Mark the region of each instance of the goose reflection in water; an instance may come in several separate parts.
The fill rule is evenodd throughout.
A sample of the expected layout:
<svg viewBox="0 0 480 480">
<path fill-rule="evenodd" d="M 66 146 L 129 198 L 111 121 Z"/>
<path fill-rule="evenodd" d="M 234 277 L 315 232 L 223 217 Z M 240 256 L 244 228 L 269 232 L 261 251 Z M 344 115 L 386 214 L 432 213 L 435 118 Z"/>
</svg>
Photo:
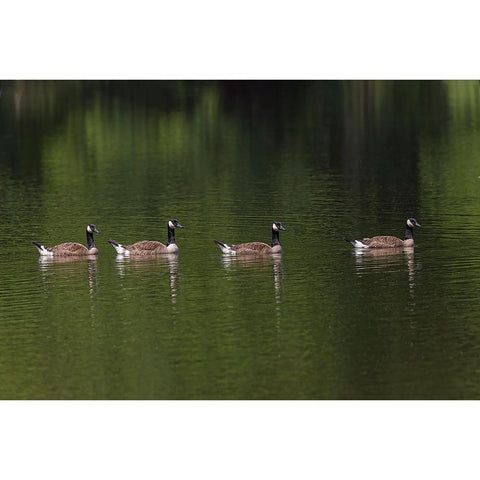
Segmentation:
<svg viewBox="0 0 480 480">
<path fill-rule="evenodd" d="M 357 274 L 360 275 L 368 271 L 377 270 L 384 270 L 406 263 L 408 271 L 409 287 L 412 294 L 414 290 L 416 271 L 421 270 L 421 265 L 415 262 L 414 255 L 415 247 L 402 247 L 404 248 L 382 249 L 355 249 L 351 254 L 356 258 Z"/>
<path fill-rule="evenodd" d="M 116 262 L 117 271 L 122 278 L 132 271 L 140 273 L 156 272 L 158 268 L 168 268 L 170 283 L 170 291 L 172 303 L 176 303 L 178 291 L 177 283 L 178 277 L 178 254 L 162 254 L 164 255 L 144 256 L 131 256 L 117 255 Z"/>
<path fill-rule="evenodd" d="M 86 261 L 87 274 L 89 289 L 89 295 L 92 300 L 94 298 L 97 290 L 98 278 L 98 259 L 97 255 L 88 255 L 79 257 L 71 256 L 62 256 L 54 257 L 40 256 L 38 260 L 41 267 L 41 271 L 43 275 L 42 279 L 47 286 L 49 283 L 49 275 L 54 272 L 57 277 L 63 276 L 68 279 L 75 277 L 85 269 L 84 265 Z"/>
<path fill-rule="evenodd" d="M 273 274 L 274 291 L 277 317 L 279 317 L 281 313 L 281 295 L 282 273 L 282 254 L 271 254 L 269 255 L 254 255 L 240 256 L 222 255 L 221 262 L 226 270 L 230 270 L 236 268 L 251 268 L 272 266 Z"/>
</svg>

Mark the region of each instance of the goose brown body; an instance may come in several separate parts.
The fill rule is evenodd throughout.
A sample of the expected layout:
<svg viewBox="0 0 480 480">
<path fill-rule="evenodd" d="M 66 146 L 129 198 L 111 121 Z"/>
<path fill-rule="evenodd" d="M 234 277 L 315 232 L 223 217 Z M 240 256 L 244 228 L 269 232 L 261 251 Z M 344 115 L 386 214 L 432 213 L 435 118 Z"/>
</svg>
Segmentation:
<svg viewBox="0 0 480 480">
<path fill-rule="evenodd" d="M 406 226 L 405 235 L 403 240 L 394 236 L 384 235 L 376 236 L 369 238 L 364 238 L 357 240 L 346 238 L 346 240 L 356 248 L 395 248 L 412 247 L 414 246 L 413 233 L 413 227 L 422 227 L 413 217 L 406 220 Z"/>
<path fill-rule="evenodd" d="M 260 255 L 279 254 L 283 251 L 279 241 L 279 230 L 286 230 L 280 222 L 274 222 L 272 226 L 272 243 L 269 245 L 263 242 L 249 242 L 238 244 L 225 244 L 217 240 L 213 240 L 221 249 L 223 253 L 234 255 Z"/>
<path fill-rule="evenodd" d="M 163 254 L 171 254 L 178 253 L 179 249 L 175 242 L 175 237 L 174 230 L 177 228 L 184 228 L 176 219 L 170 219 L 167 224 L 168 237 L 167 244 L 152 240 L 145 240 L 134 243 L 130 245 L 124 245 L 119 243 L 114 240 L 108 240 L 119 254 L 129 256 L 145 256 Z"/>
<path fill-rule="evenodd" d="M 95 247 L 89 249 L 83 245 L 79 243 L 73 242 L 67 242 L 51 247 L 45 247 L 47 251 L 52 253 L 52 255 L 57 256 L 68 256 L 87 255 L 98 254 L 98 249 Z"/>
<path fill-rule="evenodd" d="M 86 229 L 87 241 L 87 247 L 77 242 L 66 242 L 55 246 L 47 247 L 36 242 L 32 242 L 42 256 L 77 256 L 98 255 L 98 250 L 94 244 L 93 233 L 100 233 L 94 224 L 89 224 Z"/>
<path fill-rule="evenodd" d="M 371 238 L 364 238 L 360 240 L 361 243 L 370 248 L 399 248 L 405 246 L 405 241 L 397 237 L 393 236 L 375 236 Z M 413 246 L 413 241 L 411 243 Z"/>
<path fill-rule="evenodd" d="M 177 251 L 178 247 L 175 245 L 176 249 L 171 246 L 170 251 L 168 246 L 160 242 L 151 240 L 152 241 L 147 240 L 143 241 L 140 241 L 133 244 L 124 246 L 130 253 L 130 255 L 151 255 L 168 253 L 172 253 L 173 250 Z"/>
<path fill-rule="evenodd" d="M 246 242 L 248 243 L 228 245 L 229 249 L 235 252 L 236 255 L 261 255 L 275 253 L 281 253 L 282 249 L 280 245 L 272 246 L 262 242 Z"/>
</svg>

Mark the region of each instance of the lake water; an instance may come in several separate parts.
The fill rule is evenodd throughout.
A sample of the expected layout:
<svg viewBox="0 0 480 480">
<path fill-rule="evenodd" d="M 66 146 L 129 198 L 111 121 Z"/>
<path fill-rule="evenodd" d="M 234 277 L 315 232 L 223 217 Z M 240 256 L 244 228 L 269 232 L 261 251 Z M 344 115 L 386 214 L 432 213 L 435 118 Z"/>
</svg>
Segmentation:
<svg viewBox="0 0 480 480">
<path fill-rule="evenodd" d="M 480 397 L 480 90 L 479 82 L 1 82 L 0 110 L 0 399 L 476 399 Z M 126 244 L 145 239 L 166 240 L 167 219 L 176 217 L 185 228 L 175 232 L 180 255 L 150 259 L 119 258 L 107 241 L 111 238 Z M 356 255 L 344 238 L 388 234 L 403 236 L 406 219 L 413 215 L 423 227 L 414 231 L 416 249 L 398 253 Z M 272 221 L 280 220 L 287 229 L 279 235 L 284 251 L 282 258 L 225 259 L 213 239 L 230 243 L 256 240 L 269 242 Z M 72 261 L 43 261 L 30 241 L 51 245 L 67 241 L 85 242 L 86 223 L 96 223 L 98 258 Z"/>
</svg>

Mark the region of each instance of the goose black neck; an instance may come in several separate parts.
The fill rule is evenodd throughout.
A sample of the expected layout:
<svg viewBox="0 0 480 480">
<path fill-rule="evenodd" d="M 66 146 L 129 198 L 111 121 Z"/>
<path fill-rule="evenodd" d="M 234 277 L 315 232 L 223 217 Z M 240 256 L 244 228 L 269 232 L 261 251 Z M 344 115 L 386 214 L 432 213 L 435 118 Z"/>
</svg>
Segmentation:
<svg viewBox="0 0 480 480">
<path fill-rule="evenodd" d="M 174 229 L 170 227 L 169 223 L 168 226 L 168 237 L 166 246 L 168 246 L 175 243 L 175 236 Z"/>
<path fill-rule="evenodd" d="M 407 225 L 406 227 L 404 239 L 406 240 L 409 239 L 413 239 L 413 229 Z"/>
<path fill-rule="evenodd" d="M 87 238 L 87 246 L 88 250 L 89 250 L 94 247 L 95 247 L 93 235 L 93 233 L 87 230 L 87 234 L 86 232 Z"/>
<path fill-rule="evenodd" d="M 272 228 L 272 241 L 271 246 L 279 245 L 280 244 L 279 239 L 279 231 Z"/>
</svg>

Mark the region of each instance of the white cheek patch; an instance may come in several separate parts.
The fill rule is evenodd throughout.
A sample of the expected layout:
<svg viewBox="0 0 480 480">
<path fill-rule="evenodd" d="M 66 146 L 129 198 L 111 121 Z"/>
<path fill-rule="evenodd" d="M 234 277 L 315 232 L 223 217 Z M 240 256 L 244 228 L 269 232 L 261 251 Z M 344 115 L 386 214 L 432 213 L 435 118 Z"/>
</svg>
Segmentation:
<svg viewBox="0 0 480 480">
<path fill-rule="evenodd" d="M 92 231 L 90 227 L 90 225 L 87 226 L 87 231 L 88 233 L 92 233 Z"/>
<path fill-rule="evenodd" d="M 272 225 L 272 229 L 278 232 L 279 230 L 275 223 Z"/>
<path fill-rule="evenodd" d="M 168 224 L 171 229 L 175 229 L 175 227 L 173 223 L 174 222 L 169 221 L 169 222 Z"/>
<path fill-rule="evenodd" d="M 410 221 L 410 219 L 407 220 L 407 224 L 410 228 L 414 228 L 414 226 Z"/>
</svg>

